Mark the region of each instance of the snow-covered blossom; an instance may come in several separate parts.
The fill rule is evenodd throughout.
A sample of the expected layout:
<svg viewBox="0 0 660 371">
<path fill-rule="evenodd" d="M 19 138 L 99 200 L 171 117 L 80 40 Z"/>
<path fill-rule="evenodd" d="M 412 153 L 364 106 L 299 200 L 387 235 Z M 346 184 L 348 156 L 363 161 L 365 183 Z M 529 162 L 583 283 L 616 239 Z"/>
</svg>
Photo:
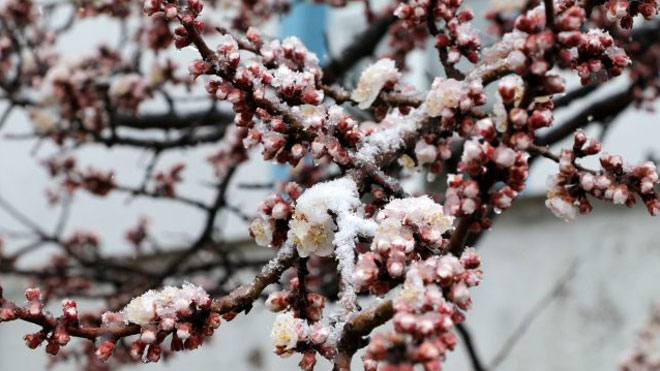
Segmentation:
<svg viewBox="0 0 660 371">
<path fill-rule="evenodd" d="M 150 290 L 138 297 L 132 299 L 122 310 L 122 314 L 127 322 L 142 325 L 146 325 L 156 318 L 164 316 L 172 316 L 178 313 L 188 313 L 193 308 L 209 307 L 210 299 L 207 293 L 201 287 L 185 282 L 181 288 L 170 286 L 165 287 L 160 290 Z"/>
<path fill-rule="evenodd" d="M 452 226 L 453 218 L 444 214 L 442 205 L 435 202 L 429 197 L 425 195 L 418 197 L 412 197 L 394 200 L 387 204 L 377 217 L 377 221 L 381 222 L 387 219 L 393 219 L 398 220 L 403 224 L 413 225 L 420 230 L 430 229 L 439 235 L 445 232 Z"/>
<path fill-rule="evenodd" d="M 577 216 L 578 212 L 578 208 L 574 206 L 572 202 L 557 194 L 552 192 L 549 192 L 545 203 L 546 207 L 550 209 L 558 218 L 561 218 L 568 222 L 574 220 Z"/>
<path fill-rule="evenodd" d="M 328 256 L 334 252 L 333 243 L 336 225 L 330 212 L 337 214 L 350 212 L 357 209 L 360 205 L 359 197 L 355 183 L 350 180 L 343 178 L 336 180 L 318 184 L 308 190 L 298 199 L 292 219 L 289 224 L 289 238 L 296 247 L 300 256 L 305 257 L 311 255 Z"/>
<path fill-rule="evenodd" d="M 384 58 L 366 68 L 361 75 L 357 87 L 352 91 L 351 99 L 359 103 L 359 108 L 364 109 L 368 108 L 376 99 L 381 90 L 388 85 L 393 86 L 400 79 L 401 74 L 397 69 L 393 60 Z"/>
<path fill-rule="evenodd" d="M 436 117 L 440 116 L 451 117 L 454 115 L 454 110 L 459 109 L 464 112 L 468 111 L 474 106 L 484 103 L 480 101 L 483 91 L 482 82 L 477 80 L 471 81 L 459 81 L 452 78 L 448 79 L 436 77 L 427 96 L 424 104 L 426 113 L 429 117 Z"/>
<path fill-rule="evenodd" d="M 294 349 L 299 341 L 303 340 L 307 335 L 308 330 L 305 321 L 299 318 L 295 318 L 291 310 L 277 315 L 270 336 L 272 342 L 277 349 L 282 352 L 286 352 Z"/>
</svg>

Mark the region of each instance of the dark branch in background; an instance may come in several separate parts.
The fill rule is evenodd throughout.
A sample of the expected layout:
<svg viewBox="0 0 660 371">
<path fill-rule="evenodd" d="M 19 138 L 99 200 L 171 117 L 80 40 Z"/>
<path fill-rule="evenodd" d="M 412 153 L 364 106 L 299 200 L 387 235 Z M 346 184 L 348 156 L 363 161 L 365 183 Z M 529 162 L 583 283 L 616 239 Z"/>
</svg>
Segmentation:
<svg viewBox="0 0 660 371">
<path fill-rule="evenodd" d="M 582 128 L 593 122 L 602 122 L 618 115 L 626 109 L 633 101 L 633 96 L 631 92 L 631 88 L 627 88 L 602 100 L 595 102 L 564 122 L 556 126 L 543 136 L 537 139 L 537 144 L 541 146 L 545 146 L 554 144 L 571 135 L 578 129 Z"/>
<path fill-rule="evenodd" d="M 487 370 L 484 366 L 478 354 L 470 332 L 467 328 L 464 323 L 458 323 L 456 327 L 458 334 L 463 338 L 463 344 L 468 352 L 468 356 L 472 365 L 472 369 L 475 371 L 485 371 Z"/>
<path fill-rule="evenodd" d="M 601 83 L 593 83 L 588 85 L 577 88 L 567 93 L 553 99 L 553 102 L 555 109 L 561 108 L 567 106 L 573 102 L 590 94 L 598 89 L 603 86 Z"/>
<path fill-rule="evenodd" d="M 436 49 L 438 50 L 440 62 L 444 68 L 447 77 L 452 78 L 457 80 L 461 80 L 465 77 L 463 73 L 458 70 L 454 64 L 449 63 L 448 58 L 448 52 L 447 47 L 441 47 L 437 46 Z M 437 0 L 430 0 L 427 9 L 427 28 L 429 32 L 434 38 L 444 32 L 439 30 L 435 22 L 434 10 L 437 6 Z"/>
<path fill-rule="evenodd" d="M 332 60 L 325 65 L 323 69 L 323 82 L 327 84 L 332 84 L 338 80 L 362 59 L 373 54 L 377 46 L 387 33 L 390 26 L 398 19 L 393 15 L 387 14 L 372 22 L 366 30 L 355 38 L 351 44 L 343 50 L 338 58 Z"/>
<path fill-rule="evenodd" d="M 205 111 L 182 114 L 173 114 L 169 113 L 157 114 L 150 114 L 134 116 L 123 114 L 117 114 L 115 117 L 115 125 L 118 127 L 124 127 L 134 129 L 162 129 L 166 130 L 183 129 L 188 129 L 193 125 L 197 127 L 208 126 L 226 126 L 232 123 L 234 118 L 233 112 L 226 112 L 215 109 L 209 112 Z"/>
<path fill-rule="evenodd" d="M 500 366 L 502 362 L 509 354 L 534 321 L 550 304 L 563 295 L 569 282 L 575 276 L 580 262 L 576 260 L 572 263 L 567 271 L 559 279 L 553 286 L 549 293 L 547 294 L 525 314 L 510 336 L 504 342 L 502 348 L 498 351 L 493 359 L 488 366 L 488 370 L 493 371 Z"/>
</svg>

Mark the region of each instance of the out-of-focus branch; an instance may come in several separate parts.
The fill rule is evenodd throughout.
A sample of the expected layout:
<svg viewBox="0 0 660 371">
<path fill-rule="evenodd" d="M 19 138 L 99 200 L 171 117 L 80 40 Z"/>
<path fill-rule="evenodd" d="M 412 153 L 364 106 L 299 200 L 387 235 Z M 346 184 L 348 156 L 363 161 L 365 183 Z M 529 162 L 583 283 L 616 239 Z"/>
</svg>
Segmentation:
<svg viewBox="0 0 660 371">
<path fill-rule="evenodd" d="M 397 19 L 394 15 L 386 14 L 371 23 L 365 31 L 356 37 L 352 43 L 342 51 L 339 57 L 328 62 L 323 69 L 323 81 L 327 84 L 331 84 L 339 79 L 363 58 L 372 55 L 380 41 L 384 38 L 389 28 Z"/>
<path fill-rule="evenodd" d="M 536 143 L 541 146 L 552 145 L 573 134 L 576 130 L 584 127 L 593 122 L 601 122 L 618 115 L 626 109 L 633 101 L 633 97 L 629 88 L 621 91 L 608 97 L 593 103 L 570 118 L 557 125 L 545 135 L 537 139 Z"/>
<path fill-rule="evenodd" d="M 503 345 L 489 364 L 487 369 L 492 371 L 499 367 L 522 337 L 527 331 L 535 319 L 553 302 L 564 293 L 569 282 L 576 274 L 580 262 L 574 261 L 569 268 L 556 282 L 548 293 L 523 316 L 523 318 L 515 328 L 511 335 L 504 341 Z"/>
<path fill-rule="evenodd" d="M 456 325 L 456 327 L 458 333 L 462 338 L 464 342 L 463 343 L 468 353 L 469 358 L 472 365 L 472 369 L 475 371 L 485 371 L 487 370 L 478 354 L 470 332 L 467 328 L 464 323 L 460 323 Z"/>
</svg>

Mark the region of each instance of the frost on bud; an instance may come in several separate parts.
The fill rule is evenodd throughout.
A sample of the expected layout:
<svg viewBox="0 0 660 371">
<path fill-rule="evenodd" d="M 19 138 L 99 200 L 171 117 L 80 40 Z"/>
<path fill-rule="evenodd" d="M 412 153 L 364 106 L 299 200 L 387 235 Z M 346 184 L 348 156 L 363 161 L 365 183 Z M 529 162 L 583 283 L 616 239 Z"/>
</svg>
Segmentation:
<svg viewBox="0 0 660 371">
<path fill-rule="evenodd" d="M 77 304 L 75 301 L 66 299 L 62 301 L 62 303 L 63 313 L 66 319 L 74 321 L 78 319 L 78 315 Z"/>
<path fill-rule="evenodd" d="M 313 371 L 317 361 L 316 360 L 316 353 L 314 352 L 305 352 L 299 364 L 300 369 L 304 371 Z"/>
<path fill-rule="evenodd" d="M 515 156 L 516 154 L 514 150 L 505 146 L 500 146 L 495 149 L 493 156 L 493 161 L 499 166 L 503 168 L 509 168 L 513 166 L 515 162 Z"/>
<path fill-rule="evenodd" d="M 280 312 L 288 307 L 288 299 L 289 293 L 285 291 L 276 291 L 271 293 L 265 303 L 267 309 L 273 312 Z"/>
<path fill-rule="evenodd" d="M 57 325 L 54 330 L 52 337 L 59 345 L 64 346 L 68 344 L 70 340 L 70 336 L 63 325 Z"/>
<path fill-rule="evenodd" d="M 178 313 L 185 314 L 191 314 L 194 309 L 207 309 L 210 304 L 210 299 L 208 295 L 202 288 L 189 283 L 184 283 L 181 288 L 168 286 L 159 291 L 151 290 L 142 295 L 131 300 L 127 306 L 121 312 L 125 320 L 129 322 L 144 326 L 150 323 L 153 319 L 165 316 L 169 317 Z"/>
<path fill-rule="evenodd" d="M 218 329 L 220 327 L 221 323 L 221 317 L 218 313 L 214 312 L 212 312 L 207 319 L 206 324 L 212 328 L 214 329 Z"/>
<path fill-rule="evenodd" d="M 483 89 L 480 81 L 474 81 L 468 82 L 442 78 L 438 77 L 434 81 L 424 103 L 426 113 L 431 117 L 436 117 L 440 116 L 447 117 L 453 117 L 455 110 L 459 109 L 464 112 L 469 111 L 472 107 L 483 104 Z"/>
<path fill-rule="evenodd" d="M 177 337 L 183 340 L 188 340 L 191 336 L 192 327 L 190 323 L 180 323 L 176 326 L 177 330 L 176 333 Z"/>
<path fill-rule="evenodd" d="M 325 343 L 328 338 L 330 331 L 328 327 L 323 325 L 321 322 L 315 322 L 310 328 L 310 339 L 313 343 L 317 345 L 321 345 Z"/>
<path fill-rule="evenodd" d="M 359 103 L 359 108 L 364 109 L 368 108 L 376 99 L 381 90 L 387 86 L 394 86 L 401 77 L 401 73 L 397 69 L 393 60 L 385 58 L 380 60 L 363 71 L 361 75 L 357 86 L 351 95 L 351 99 Z"/>
<path fill-rule="evenodd" d="M 169 4 L 165 6 L 164 12 L 165 16 L 168 20 L 175 20 L 178 14 L 178 9 L 176 5 L 172 4 Z"/>
<path fill-rule="evenodd" d="M 547 198 L 545 204 L 557 217 L 563 219 L 567 222 L 572 221 L 577 217 L 578 209 L 574 204 L 574 200 L 562 190 L 563 187 L 556 185 L 551 185 L 547 195 Z"/>
<path fill-rule="evenodd" d="M 41 302 L 40 303 L 41 297 L 41 291 L 37 288 L 30 288 L 25 291 L 25 295 L 28 302 L 27 307 L 28 313 L 32 316 L 36 316 L 40 315 L 43 308 Z"/>
<path fill-rule="evenodd" d="M 148 349 L 146 358 L 148 362 L 158 362 L 160 359 L 162 350 L 160 346 L 156 344 L 151 344 Z"/>
<path fill-rule="evenodd" d="M 144 343 L 149 344 L 154 343 L 156 340 L 156 330 L 153 328 L 144 328 L 142 331 L 140 338 Z"/>
<path fill-rule="evenodd" d="M 142 357 L 146 348 L 146 344 L 142 341 L 141 340 L 137 340 L 131 344 L 129 351 L 129 355 L 130 355 L 132 359 L 137 360 L 135 361 L 142 359 Z"/>
<path fill-rule="evenodd" d="M 5 322 L 14 320 L 17 318 L 17 314 L 14 308 L 13 308 L 9 306 L 4 306 L 0 307 L 0 322 Z"/>
<path fill-rule="evenodd" d="M 46 339 L 46 334 L 42 331 L 40 331 L 35 333 L 26 335 L 23 338 L 26 343 L 27 346 L 31 349 L 35 349 L 40 346 L 45 339 Z"/>
<path fill-rule="evenodd" d="M 144 8 L 144 13 L 148 16 L 150 16 L 157 12 L 161 11 L 161 4 L 162 6 L 161 0 L 145 0 L 143 8 Z"/>
<path fill-rule="evenodd" d="M 105 341 L 96 349 L 95 354 L 96 356 L 99 361 L 104 362 L 108 360 L 112 354 L 113 351 L 115 346 L 115 343 L 111 341 Z"/>
</svg>

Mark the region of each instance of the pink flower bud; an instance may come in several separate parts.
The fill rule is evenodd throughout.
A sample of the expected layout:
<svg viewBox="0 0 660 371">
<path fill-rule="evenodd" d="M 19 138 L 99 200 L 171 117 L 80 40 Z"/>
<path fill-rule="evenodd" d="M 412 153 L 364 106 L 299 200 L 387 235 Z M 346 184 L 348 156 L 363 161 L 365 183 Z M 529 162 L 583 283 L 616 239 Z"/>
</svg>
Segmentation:
<svg viewBox="0 0 660 371">
<path fill-rule="evenodd" d="M 115 346 L 114 342 L 110 341 L 105 341 L 96 349 L 95 354 L 98 360 L 102 362 L 103 362 L 107 361 L 112 354 Z"/>
<path fill-rule="evenodd" d="M 32 349 L 39 347 L 46 337 L 46 334 L 42 331 L 41 331 L 31 334 L 25 335 L 23 339 L 25 340 L 27 346 Z"/>
<path fill-rule="evenodd" d="M 289 293 L 285 291 L 276 291 L 271 293 L 267 299 L 265 305 L 267 309 L 273 312 L 280 312 L 288 307 L 288 299 Z"/>
<path fill-rule="evenodd" d="M 68 344 L 70 340 L 70 336 L 66 330 L 64 326 L 59 325 L 55 327 L 53 334 L 53 338 L 59 345 L 64 346 Z"/>
<path fill-rule="evenodd" d="M 304 371 L 313 371 L 316 364 L 316 356 L 315 352 L 305 352 L 299 364 L 300 369 Z"/>
<path fill-rule="evenodd" d="M 75 301 L 66 299 L 62 301 L 63 312 L 65 317 L 66 318 L 70 320 L 76 320 L 78 319 L 78 315 L 77 304 Z"/>
<path fill-rule="evenodd" d="M 138 340 L 134 342 L 133 342 L 130 347 L 129 353 L 132 359 L 136 360 L 136 361 L 141 359 L 144 353 L 146 346 L 146 345 L 143 341 L 139 340 Z"/>
<path fill-rule="evenodd" d="M 160 346 L 156 344 L 150 344 L 147 353 L 147 361 L 150 362 L 158 362 L 161 356 L 162 351 Z"/>
<path fill-rule="evenodd" d="M 415 316 L 409 313 L 396 313 L 393 319 L 394 326 L 396 331 L 400 332 L 409 333 L 413 333 L 416 327 L 416 320 Z"/>
<path fill-rule="evenodd" d="M 49 354 L 53 356 L 57 355 L 59 351 L 60 347 L 60 345 L 53 339 L 52 339 L 48 341 L 45 351 Z"/>
<path fill-rule="evenodd" d="M 207 325 L 214 329 L 216 329 L 220 327 L 221 323 L 221 317 L 218 313 L 214 312 L 213 312 L 209 314 L 209 316 L 206 321 Z"/>
<path fill-rule="evenodd" d="M 319 345 L 324 344 L 329 336 L 330 332 L 329 328 L 325 326 L 320 322 L 315 322 L 310 328 L 310 339 L 314 344 Z"/>
<path fill-rule="evenodd" d="M 175 20 L 178 14 L 178 9 L 176 5 L 172 4 L 169 4 L 165 6 L 165 8 L 164 13 L 166 18 L 169 20 Z"/>
</svg>

